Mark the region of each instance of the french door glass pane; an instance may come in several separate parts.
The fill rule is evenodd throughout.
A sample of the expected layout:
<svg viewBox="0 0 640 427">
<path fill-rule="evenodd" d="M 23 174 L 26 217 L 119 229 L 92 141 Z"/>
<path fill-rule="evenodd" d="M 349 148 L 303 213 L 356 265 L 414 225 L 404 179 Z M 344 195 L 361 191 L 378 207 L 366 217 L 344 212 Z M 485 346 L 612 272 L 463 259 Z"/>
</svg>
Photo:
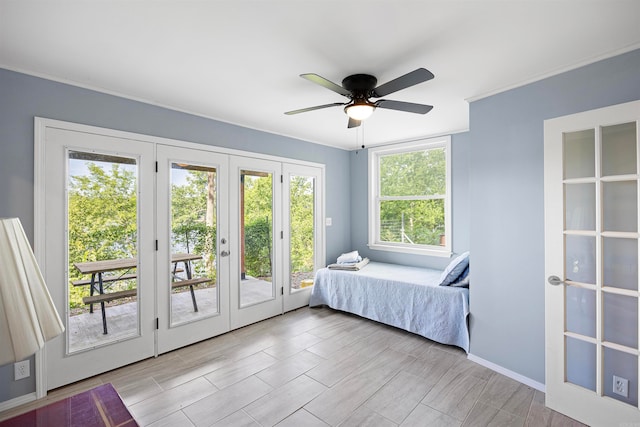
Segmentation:
<svg viewBox="0 0 640 427">
<path fill-rule="evenodd" d="M 139 335 L 139 306 L 137 298 L 138 212 L 138 168 L 136 159 L 90 152 L 68 151 L 67 195 L 68 211 L 68 328 L 68 349 L 70 353 L 94 347 L 125 338 Z"/>
<path fill-rule="evenodd" d="M 268 172 L 245 170 L 241 170 L 241 211 L 240 225 L 241 233 L 241 241 L 240 302 L 241 307 L 258 303 L 275 298 L 274 286 L 272 282 L 273 266 L 273 174 Z"/>
<path fill-rule="evenodd" d="M 614 375 L 621 378 L 628 380 L 628 398 L 613 392 L 614 385 L 614 381 L 604 381 L 604 394 L 609 397 L 613 398 L 634 406 L 638 405 L 638 361 L 637 356 L 609 348 L 605 347 L 603 356 L 604 362 L 604 378 L 609 379 L 613 379 Z"/>
<path fill-rule="evenodd" d="M 580 340 L 567 336 L 565 344 L 566 346 L 566 381 L 578 385 L 593 391 L 596 391 L 596 345 L 592 343 Z"/>
<path fill-rule="evenodd" d="M 585 289 L 573 286 L 566 286 L 566 324 L 567 331 L 576 333 L 594 338 L 596 337 L 596 294 L 594 290 Z"/>
<path fill-rule="evenodd" d="M 638 348 L 638 302 L 637 298 L 623 295 L 613 294 L 605 292 L 603 296 L 603 304 L 604 340 L 629 347 L 634 348 Z"/>
<path fill-rule="evenodd" d="M 585 184 L 565 184 L 565 209 L 566 213 L 565 222 L 565 229 L 574 230 L 595 230 L 596 220 L 595 183 L 587 183 Z"/>
<path fill-rule="evenodd" d="M 638 212 L 637 207 L 637 181 L 621 181 L 619 182 L 607 182 L 603 183 L 603 227 L 604 231 L 615 231 L 632 232 L 637 231 Z"/>
<path fill-rule="evenodd" d="M 625 289 L 634 290 L 638 291 L 638 243 L 637 239 L 625 238 L 603 238 L 603 258 L 604 286 L 610 286 Z"/>
<path fill-rule="evenodd" d="M 595 133 L 594 129 L 587 129 L 587 130 L 565 133 L 563 136 L 563 149 L 564 179 L 592 177 L 595 177 Z"/>
<path fill-rule="evenodd" d="M 565 266 L 566 276 L 568 280 L 590 284 L 596 284 L 596 265 L 595 261 L 596 257 L 595 249 L 596 237 L 567 235 L 565 238 L 565 244 L 566 262 Z"/>
<path fill-rule="evenodd" d="M 291 175 L 289 184 L 290 190 L 289 199 L 290 225 L 290 286 L 293 291 L 313 285 L 315 249 L 314 219 L 315 191 L 315 178 L 302 176 Z"/>
<path fill-rule="evenodd" d="M 215 168 L 179 163 L 172 163 L 171 168 L 171 258 L 169 275 L 171 310 L 171 325 L 179 324 L 219 313 L 216 258 L 217 250 L 217 172 Z"/>
<path fill-rule="evenodd" d="M 631 122 L 618 125 L 602 127 L 602 176 L 633 174 L 637 173 L 636 134 L 636 122 Z"/>
</svg>

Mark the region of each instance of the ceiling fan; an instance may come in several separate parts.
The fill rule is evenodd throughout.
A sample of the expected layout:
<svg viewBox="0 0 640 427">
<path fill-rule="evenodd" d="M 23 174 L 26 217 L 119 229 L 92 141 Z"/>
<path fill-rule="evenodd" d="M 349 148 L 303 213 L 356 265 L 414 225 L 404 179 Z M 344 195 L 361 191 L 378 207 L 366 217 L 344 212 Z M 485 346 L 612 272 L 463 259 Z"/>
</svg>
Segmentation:
<svg viewBox="0 0 640 427">
<path fill-rule="evenodd" d="M 361 121 L 369 117 L 377 107 L 420 114 L 424 114 L 430 111 L 434 106 L 399 101 L 380 99 L 372 102 L 369 98 L 379 98 L 420 83 L 433 79 L 435 75 L 422 67 L 395 79 L 376 87 L 377 81 L 376 77 L 366 74 L 354 74 L 343 79 L 341 86 L 313 73 L 303 74 L 299 76 L 349 98 L 347 103 L 332 103 L 285 112 L 285 114 L 290 115 L 336 106 L 344 106 L 344 111 L 349 117 L 348 128 L 360 126 Z"/>
</svg>

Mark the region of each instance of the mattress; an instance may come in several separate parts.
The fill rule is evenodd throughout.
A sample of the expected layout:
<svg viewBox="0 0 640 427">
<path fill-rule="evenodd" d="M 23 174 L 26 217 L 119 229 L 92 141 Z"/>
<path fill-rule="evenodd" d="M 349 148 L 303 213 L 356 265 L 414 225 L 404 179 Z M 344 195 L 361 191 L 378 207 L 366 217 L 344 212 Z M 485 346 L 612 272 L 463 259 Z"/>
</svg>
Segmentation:
<svg viewBox="0 0 640 427">
<path fill-rule="evenodd" d="M 404 266 L 375 262 L 371 262 L 359 271 L 332 270 L 327 268 L 318 270 L 315 277 L 309 305 L 313 307 L 323 305 L 339 310 L 344 311 L 406 330 L 444 344 L 455 345 L 469 352 L 469 334 L 467 320 L 469 312 L 469 293 L 467 288 L 439 286 L 442 270 Z"/>
</svg>

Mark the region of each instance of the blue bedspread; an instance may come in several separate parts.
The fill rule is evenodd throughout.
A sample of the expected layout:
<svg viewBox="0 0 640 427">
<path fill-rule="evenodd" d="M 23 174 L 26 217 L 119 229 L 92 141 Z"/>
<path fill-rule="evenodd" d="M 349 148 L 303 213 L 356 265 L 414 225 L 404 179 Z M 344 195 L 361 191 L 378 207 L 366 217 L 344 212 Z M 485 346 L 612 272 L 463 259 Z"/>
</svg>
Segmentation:
<svg viewBox="0 0 640 427">
<path fill-rule="evenodd" d="M 441 271 L 438 270 L 372 262 L 359 271 L 343 271 L 324 268 L 317 271 L 309 304 L 311 307 L 324 305 L 407 330 L 441 343 L 458 346 L 469 352 L 469 333 L 466 319 L 469 312 L 469 304 L 468 289 L 444 286 L 438 286 Z"/>
</svg>

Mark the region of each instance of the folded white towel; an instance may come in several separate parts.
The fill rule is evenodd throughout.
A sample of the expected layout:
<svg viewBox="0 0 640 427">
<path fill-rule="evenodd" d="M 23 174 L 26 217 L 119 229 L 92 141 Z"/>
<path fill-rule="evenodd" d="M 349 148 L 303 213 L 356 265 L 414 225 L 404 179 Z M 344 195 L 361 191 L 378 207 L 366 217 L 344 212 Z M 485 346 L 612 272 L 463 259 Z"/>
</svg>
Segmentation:
<svg viewBox="0 0 640 427">
<path fill-rule="evenodd" d="M 348 253 L 344 253 L 337 258 L 337 262 L 338 264 L 347 263 L 351 263 L 358 262 L 360 257 L 358 252 L 357 250 Z"/>
<path fill-rule="evenodd" d="M 328 268 L 334 270 L 335 270 L 358 271 L 369 263 L 369 258 L 365 258 L 360 261 L 356 263 L 338 263 L 329 265 Z"/>
</svg>

